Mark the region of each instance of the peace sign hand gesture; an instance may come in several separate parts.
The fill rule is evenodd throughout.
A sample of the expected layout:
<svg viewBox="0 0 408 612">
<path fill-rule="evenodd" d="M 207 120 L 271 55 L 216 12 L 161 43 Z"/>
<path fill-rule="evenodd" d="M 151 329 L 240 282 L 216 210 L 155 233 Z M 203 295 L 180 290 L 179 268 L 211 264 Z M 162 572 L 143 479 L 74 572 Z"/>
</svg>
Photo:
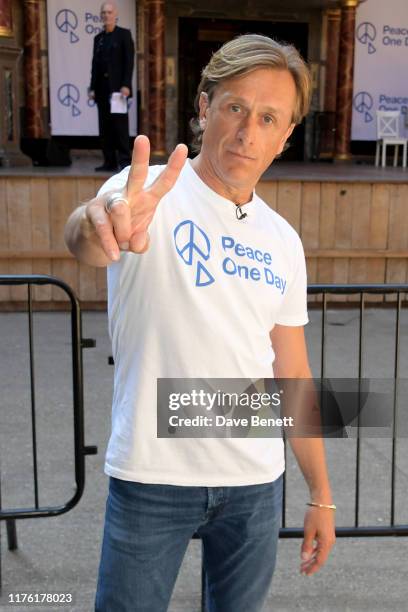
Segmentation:
<svg viewBox="0 0 408 612">
<path fill-rule="evenodd" d="M 140 135 L 135 139 L 131 165 L 126 186 L 121 194 L 128 201 L 120 200 L 113 203 L 109 213 L 105 207 L 107 198 L 111 193 L 107 193 L 91 201 L 86 205 L 85 214 L 99 240 L 99 244 L 109 261 L 118 260 L 120 256 L 120 249 L 127 250 L 140 254 L 145 252 L 149 245 L 149 238 L 148 229 L 160 201 L 175 184 L 187 157 L 188 150 L 185 144 L 178 144 L 170 156 L 167 165 L 161 173 L 149 187 L 143 188 L 148 174 L 150 151 L 150 142 L 146 136 Z"/>
</svg>

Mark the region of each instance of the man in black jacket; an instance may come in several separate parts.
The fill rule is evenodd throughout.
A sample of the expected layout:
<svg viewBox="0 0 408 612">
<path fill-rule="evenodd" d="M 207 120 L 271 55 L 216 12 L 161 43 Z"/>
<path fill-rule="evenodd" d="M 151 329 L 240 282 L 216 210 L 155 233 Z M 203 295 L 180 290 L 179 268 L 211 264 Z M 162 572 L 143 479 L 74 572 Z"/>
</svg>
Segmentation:
<svg viewBox="0 0 408 612">
<path fill-rule="evenodd" d="M 101 10 L 101 17 L 104 29 L 94 37 L 91 80 L 88 97 L 95 100 L 98 108 L 99 130 L 102 142 L 102 149 L 104 157 L 104 164 L 94 169 L 97 171 L 116 170 L 119 164 L 120 169 L 130 164 L 131 158 L 129 148 L 129 130 L 128 113 L 111 113 L 110 99 L 113 92 L 119 92 L 124 98 L 128 98 L 132 93 L 131 84 L 134 61 L 134 45 L 130 30 L 122 28 L 116 25 L 118 11 L 115 3 L 102 3 Z"/>
</svg>

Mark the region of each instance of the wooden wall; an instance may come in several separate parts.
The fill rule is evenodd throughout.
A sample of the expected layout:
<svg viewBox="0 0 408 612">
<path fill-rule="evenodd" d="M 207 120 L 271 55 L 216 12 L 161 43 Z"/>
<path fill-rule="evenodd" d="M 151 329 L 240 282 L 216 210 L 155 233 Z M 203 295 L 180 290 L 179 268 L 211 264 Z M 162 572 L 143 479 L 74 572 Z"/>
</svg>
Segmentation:
<svg viewBox="0 0 408 612">
<path fill-rule="evenodd" d="M 301 236 L 307 259 L 308 283 L 335 283 L 339 284 L 366 283 L 404 283 L 408 281 L 408 184 L 388 183 L 281 182 L 263 182 L 258 185 L 257 192 L 268 204 L 288 220 Z M 345 296 L 336 296 L 335 301 L 350 301 L 356 298 Z M 382 300 L 382 296 L 371 296 L 370 301 Z"/>
<path fill-rule="evenodd" d="M 91 178 L 51 177 L 36 178 L 30 177 L 9 177 L 0 179 L 0 274 L 23 274 L 40 273 L 59 277 L 70 285 L 83 302 L 104 302 L 106 298 L 106 269 L 93 268 L 77 262 L 68 251 L 63 241 L 63 231 L 66 220 L 71 212 L 79 203 L 94 197 L 104 180 Z M 66 295 L 61 289 L 48 287 L 35 287 L 35 300 L 58 302 L 67 300 Z M 20 301 L 26 299 L 26 289 L 22 287 L 0 287 L 0 302 Z"/>
<path fill-rule="evenodd" d="M 301 235 L 307 258 L 308 283 L 402 283 L 408 281 L 408 184 L 394 183 L 357 183 L 266 181 L 258 185 L 257 192 L 268 204 L 288 220 Z M 88 267 L 75 261 L 66 249 L 63 239 L 64 224 L 71 211 L 81 202 L 93 197 L 104 179 L 81 177 L 9 177 L 0 177 L 0 274 L 19 274 L 44 273 L 59 277 L 68 283 L 84 303 L 103 303 L 106 299 L 106 270 Z M 35 299 L 44 302 L 60 302 L 65 300 L 65 294 L 57 288 L 43 287 L 35 289 Z M 20 287 L 0 287 L 0 302 L 7 303 L 26 299 L 25 289 Z M 347 296 L 337 296 L 340 301 L 354 299 Z M 383 299 L 373 295 L 372 300 Z"/>
</svg>

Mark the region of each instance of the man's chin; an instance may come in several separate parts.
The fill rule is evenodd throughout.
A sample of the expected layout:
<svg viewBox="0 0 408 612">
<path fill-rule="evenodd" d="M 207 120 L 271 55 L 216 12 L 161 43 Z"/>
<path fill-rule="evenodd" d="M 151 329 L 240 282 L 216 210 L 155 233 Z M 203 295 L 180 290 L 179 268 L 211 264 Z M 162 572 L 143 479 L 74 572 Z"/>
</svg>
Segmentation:
<svg viewBox="0 0 408 612">
<path fill-rule="evenodd" d="M 244 186 L 253 183 L 255 184 L 259 175 L 254 171 L 254 167 L 250 169 L 239 163 L 235 164 L 230 163 L 223 168 L 223 176 L 225 180 L 232 184 L 233 183 L 240 186 Z"/>
</svg>

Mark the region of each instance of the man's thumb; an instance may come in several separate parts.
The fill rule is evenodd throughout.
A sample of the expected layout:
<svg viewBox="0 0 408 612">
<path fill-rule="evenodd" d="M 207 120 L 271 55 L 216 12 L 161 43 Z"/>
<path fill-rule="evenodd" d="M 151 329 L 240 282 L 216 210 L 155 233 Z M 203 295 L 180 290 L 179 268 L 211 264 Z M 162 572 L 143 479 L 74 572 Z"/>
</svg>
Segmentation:
<svg viewBox="0 0 408 612">
<path fill-rule="evenodd" d="M 304 562 L 310 559 L 312 555 L 313 548 L 313 544 L 311 539 L 306 539 L 306 537 L 303 541 L 301 548 L 301 558 Z"/>
</svg>

